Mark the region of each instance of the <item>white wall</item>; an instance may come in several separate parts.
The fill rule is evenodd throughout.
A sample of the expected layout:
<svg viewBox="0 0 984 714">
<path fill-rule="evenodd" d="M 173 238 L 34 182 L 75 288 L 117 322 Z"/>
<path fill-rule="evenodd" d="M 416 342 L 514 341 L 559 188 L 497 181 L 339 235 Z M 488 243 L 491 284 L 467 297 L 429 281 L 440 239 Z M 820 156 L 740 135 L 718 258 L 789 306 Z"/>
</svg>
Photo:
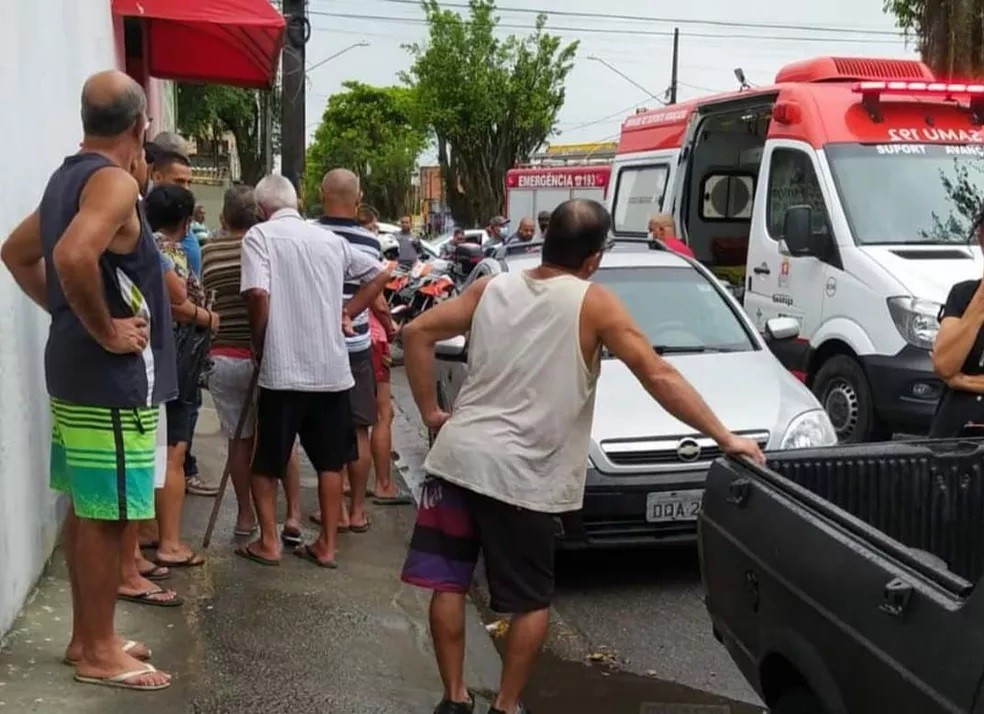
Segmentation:
<svg viewBox="0 0 984 714">
<path fill-rule="evenodd" d="M 0 99 L 0 133 L 7 147 L 0 169 L 0 240 L 4 239 L 20 219 L 36 207 L 49 173 L 58 166 L 64 156 L 76 152 L 80 139 L 79 98 L 82 80 L 92 72 L 119 66 L 109 0 L 33 0 L 19 3 L 0 0 Z M 49 425 L 43 375 L 43 352 L 48 319 L 20 293 L 5 270 L 0 269 L 0 635 L 7 631 L 41 573 L 57 535 L 59 502 L 47 488 Z"/>
</svg>

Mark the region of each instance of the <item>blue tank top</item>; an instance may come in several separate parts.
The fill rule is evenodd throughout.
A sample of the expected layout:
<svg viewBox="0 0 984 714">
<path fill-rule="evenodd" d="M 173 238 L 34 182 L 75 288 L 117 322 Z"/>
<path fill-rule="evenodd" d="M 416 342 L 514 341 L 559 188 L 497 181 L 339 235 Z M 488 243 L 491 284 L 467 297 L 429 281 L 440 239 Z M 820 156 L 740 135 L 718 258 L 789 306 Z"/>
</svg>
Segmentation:
<svg viewBox="0 0 984 714">
<path fill-rule="evenodd" d="M 128 254 L 103 253 L 99 262 L 105 297 L 111 316 L 117 319 L 141 315 L 149 321 L 150 342 L 142 354 L 117 355 L 106 351 L 95 341 L 71 309 L 64 294 L 54 266 L 53 250 L 78 211 L 81 192 L 93 173 L 115 164 L 101 154 L 81 153 L 67 158 L 50 178 L 41 202 L 39 212 L 47 275 L 47 300 L 51 321 L 45 352 L 45 369 L 48 392 L 53 397 L 82 405 L 127 408 L 150 407 L 173 399 L 177 393 L 176 360 L 170 303 L 164 286 L 161 257 L 139 202 L 136 207 L 141 224 L 140 238 L 134 251 Z"/>
</svg>

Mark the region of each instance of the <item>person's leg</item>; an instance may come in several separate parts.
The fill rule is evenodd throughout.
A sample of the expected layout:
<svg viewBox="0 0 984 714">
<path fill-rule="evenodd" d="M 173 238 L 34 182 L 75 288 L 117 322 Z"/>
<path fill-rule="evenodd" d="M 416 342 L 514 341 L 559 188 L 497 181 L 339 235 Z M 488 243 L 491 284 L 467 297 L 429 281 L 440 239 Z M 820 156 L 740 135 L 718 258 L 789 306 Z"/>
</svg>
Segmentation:
<svg viewBox="0 0 984 714">
<path fill-rule="evenodd" d="M 252 457 L 254 441 L 252 437 L 246 439 L 228 440 L 228 452 L 230 476 L 237 501 L 237 515 L 235 529 L 240 532 L 252 531 L 257 522 L 251 495 L 250 472 L 250 461 Z"/>
<path fill-rule="evenodd" d="M 531 612 L 515 615 L 511 619 L 506 641 L 501 678 L 500 689 L 493 705 L 494 709 L 507 714 L 513 714 L 520 702 L 523 691 L 530 678 L 547 636 L 549 621 L 549 607 Z"/>
<path fill-rule="evenodd" d="M 251 490 L 256 511 L 260 533 L 259 538 L 248 546 L 253 553 L 269 560 L 279 560 L 281 556 L 281 550 L 279 537 L 277 529 L 276 506 L 279 484 L 279 480 L 276 476 L 254 473 L 251 479 Z"/>
<path fill-rule="evenodd" d="M 350 504 L 348 511 L 348 524 L 351 529 L 364 529 L 369 523 L 365 508 L 366 496 L 369 474 L 372 464 L 372 458 L 369 442 L 369 427 L 360 426 L 356 428 L 358 455 L 357 460 L 348 464 L 347 469 L 351 491 Z"/>
<path fill-rule="evenodd" d="M 483 552 L 490 592 L 490 606 L 493 611 L 512 615 L 504 656 L 500 689 L 493 706 L 493 711 L 511 714 L 515 711 L 541 651 L 547 632 L 550 605 L 554 591 L 554 553 L 557 527 L 554 515 L 524 509 L 468 491 L 468 507 L 477 529 Z"/>
<path fill-rule="evenodd" d="M 185 480 L 183 466 L 187 443 L 183 440 L 172 444 L 169 438 L 166 481 L 164 488 L 159 490 L 157 500 L 159 539 L 156 562 L 169 566 L 177 564 L 192 565 L 201 564 L 204 559 L 180 539 L 183 508 L 185 497 Z M 169 414 L 169 427 L 173 412 Z"/>
<path fill-rule="evenodd" d="M 479 545 L 463 489 L 437 478 L 427 477 L 422 486 L 421 503 L 401 577 L 403 582 L 433 591 L 429 614 L 431 633 L 438 666 L 445 690 L 441 706 L 448 711 L 457 702 L 457 711 L 466 711 L 471 702 L 464 679 L 465 623 L 465 598 L 471 585 L 474 570 L 479 554 Z"/>
<path fill-rule="evenodd" d="M 371 431 L 370 447 L 375 475 L 375 485 L 374 490 L 377 498 L 394 498 L 399 494 L 399 490 L 392 478 L 392 423 L 394 414 L 391 396 L 391 385 L 389 381 L 378 381 L 377 386 L 377 420 Z"/>
<path fill-rule="evenodd" d="M 213 356 L 213 366 L 209 381 L 209 390 L 222 433 L 227 441 L 228 466 L 237 502 L 237 513 L 235 532 L 239 534 L 251 533 L 257 525 L 250 490 L 250 477 L 256 421 L 256 397 L 250 392 L 254 367 L 250 359 Z"/>
<path fill-rule="evenodd" d="M 292 529 L 292 532 L 301 533 L 301 492 L 299 455 L 298 446 L 295 442 L 287 467 L 286 477 L 284 481 L 284 488 L 286 503 L 286 516 L 284 525 L 286 529 Z"/>
<path fill-rule="evenodd" d="M 123 531 L 120 558 L 120 582 L 117 594 L 132 597 L 140 597 L 148 604 L 174 602 L 178 596 L 176 592 L 158 586 L 142 574 L 139 561 L 144 559 L 140 556 L 138 541 L 138 523 L 134 521 L 127 523 Z M 160 570 L 166 572 L 166 568 L 155 566 Z"/>
<path fill-rule="evenodd" d="M 199 475 L 197 459 L 192 453 L 192 446 L 200 409 L 201 401 L 201 389 L 196 390 L 196 397 L 190 415 L 190 429 L 187 447 L 183 464 L 183 470 L 186 478 L 194 477 Z"/>
<path fill-rule="evenodd" d="M 306 547 L 323 563 L 335 563 L 337 547 L 337 537 L 343 504 L 342 491 L 342 471 L 324 471 L 318 473 L 318 498 L 321 514 L 321 528 L 318 538 Z"/>
<path fill-rule="evenodd" d="M 70 581 L 74 579 L 73 624 L 75 631 L 72 644 L 78 647 L 77 655 L 70 658 L 76 668 L 76 678 L 104 679 L 129 672 L 137 672 L 125 681 L 129 685 L 167 686 L 170 676 L 151 670 L 123 648 L 114 626 L 115 603 L 119 584 L 124 531 L 129 521 L 150 518 L 154 512 L 153 489 L 154 474 L 153 461 L 157 422 L 157 409 L 121 410 L 79 406 L 53 400 L 53 418 L 61 436 L 57 459 L 54 441 L 52 453 L 53 471 L 57 460 L 70 481 L 73 515 L 66 523 L 66 555 L 70 568 Z M 83 468 L 70 465 L 82 461 L 88 465 Z"/>
<path fill-rule="evenodd" d="M 310 393 L 299 431 L 300 441 L 318 475 L 318 495 L 321 512 L 321 529 L 318 539 L 298 551 L 316 559 L 322 565 L 335 564 L 338 526 L 342 508 L 342 473 L 344 465 L 356 459 L 357 445 L 349 391 L 342 392 Z"/>
<path fill-rule="evenodd" d="M 471 699 L 466 687 L 464 677 L 465 637 L 465 593 L 435 592 L 432 596 L 429 612 L 430 630 L 439 672 L 444 686 L 444 700 L 451 702 L 466 703 Z"/>
<path fill-rule="evenodd" d="M 298 424 L 307 396 L 303 393 L 260 389 L 257 410 L 256 444 L 251 467 L 251 490 L 260 529 L 259 538 L 236 552 L 246 557 L 274 562 L 281 560 L 281 549 L 276 519 L 276 505 L 279 482 L 285 478 L 289 459 L 296 440 Z"/>
<path fill-rule="evenodd" d="M 350 354 L 350 363 L 355 385 L 350 391 L 350 406 L 357 439 L 357 451 L 353 460 L 348 463 L 347 470 L 350 488 L 351 505 L 348 511 L 348 523 L 351 530 L 362 532 L 368 528 L 369 523 L 365 510 L 365 502 L 369 473 L 372 466 L 372 456 L 369 446 L 369 429 L 376 422 L 377 413 L 375 379 L 370 349 L 362 352 Z"/>
<path fill-rule="evenodd" d="M 72 608 L 72 629 L 66 651 L 66 659 L 75 660 L 80 656 L 82 646 L 79 637 L 80 631 L 78 621 L 80 614 L 78 604 L 79 596 L 77 574 L 77 565 L 75 557 L 78 537 L 78 520 L 75 516 L 73 503 L 69 502 L 62 529 L 62 546 L 70 583 L 70 589 Z"/>
</svg>

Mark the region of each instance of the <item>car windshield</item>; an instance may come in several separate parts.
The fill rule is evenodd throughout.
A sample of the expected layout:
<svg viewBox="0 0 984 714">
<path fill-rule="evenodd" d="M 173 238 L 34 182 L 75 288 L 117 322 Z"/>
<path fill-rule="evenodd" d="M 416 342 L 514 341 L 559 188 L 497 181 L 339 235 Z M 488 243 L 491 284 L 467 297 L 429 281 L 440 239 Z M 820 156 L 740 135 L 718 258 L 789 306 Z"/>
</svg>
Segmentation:
<svg viewBox="0 0 984 714">
<path fill-rule="evenodd" d="M 829 145 L 826 150 L 839 195 L 856 242 L 861 245 L 894 244 L 963 244 L 967 242 L 971 226 L 984 196 L 984 168 L 981 161 L 984 151 L 983 147 L 958 145 L 894 144 L 880 145 L 845 145 Z"/>
<path fill-rule="evenodd" d="M 700 272 L 689 267 L 638 266 L 634 267 L 603 267 L 592 276 L 592 281 L 605 285 L 618 295 L 657 351 L 666 354 L 683 353 L 752 351 L 756 347 L 742 322 L 720 292 Z"/>
</svg>

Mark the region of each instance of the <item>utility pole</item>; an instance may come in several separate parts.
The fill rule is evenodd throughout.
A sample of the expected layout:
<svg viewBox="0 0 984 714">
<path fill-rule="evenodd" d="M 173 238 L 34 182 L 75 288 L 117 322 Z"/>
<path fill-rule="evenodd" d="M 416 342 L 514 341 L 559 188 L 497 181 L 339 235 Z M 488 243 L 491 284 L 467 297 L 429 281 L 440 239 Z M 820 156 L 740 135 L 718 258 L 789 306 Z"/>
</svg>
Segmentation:
<svg viewBox="0 0 984 714">
<path fill-rule="evenodd" d="M 272 94 L 276 91 L 276 87 L 262 94 L 262 100 L 263 140 L 264 174 L 269 176 L 272 172 L 273 166 L 273 109 Z"/>
<path fill-rule="evenodd" d="M 679 48 L 679 29 L 675 27 L 673 37 L 672 67 L 671 74 L 671 80 L 669 96 L 669 104 L 673 104 L 677 103 L 678 87 L 678 70 Z"/>
<path fill-rule="evenodd" d="M 306 86 L 305 63 L 305 45 L 310 36 L 310 25 L 307 17 L 306 0 L 284 0 L 283 5 L 287 26 L 282 65 L 282 174 L 291 181 L 299 191 L 304 169 L 306 125 L 305 120 Z"/>
</svg>

